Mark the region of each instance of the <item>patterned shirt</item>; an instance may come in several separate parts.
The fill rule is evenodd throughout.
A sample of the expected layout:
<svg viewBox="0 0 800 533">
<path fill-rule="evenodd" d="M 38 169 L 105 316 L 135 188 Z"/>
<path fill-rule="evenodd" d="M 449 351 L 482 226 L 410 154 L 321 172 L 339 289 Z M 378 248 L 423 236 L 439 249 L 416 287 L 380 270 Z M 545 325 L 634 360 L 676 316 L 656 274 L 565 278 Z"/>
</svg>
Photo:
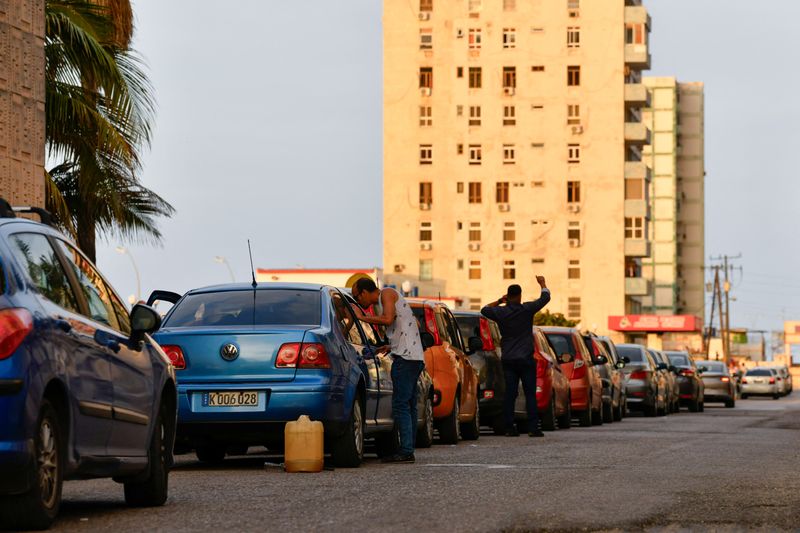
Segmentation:
<svg viewBox="0 0 800 533">
<path fill-rule="evenodd" d="M 419 332 L 419 326 L 416 318 L 406 300 L 399 292 L 396 291 L 398 298 L 395 304 L 396 316 L 395 321 L 386 328 L 386 333 L 390 343 L 391 353 L 407 360 L 416 361 L 424 361 L 423 348 Z M 394 290 L 387 287 L 385 290 Z"/>
</svg>

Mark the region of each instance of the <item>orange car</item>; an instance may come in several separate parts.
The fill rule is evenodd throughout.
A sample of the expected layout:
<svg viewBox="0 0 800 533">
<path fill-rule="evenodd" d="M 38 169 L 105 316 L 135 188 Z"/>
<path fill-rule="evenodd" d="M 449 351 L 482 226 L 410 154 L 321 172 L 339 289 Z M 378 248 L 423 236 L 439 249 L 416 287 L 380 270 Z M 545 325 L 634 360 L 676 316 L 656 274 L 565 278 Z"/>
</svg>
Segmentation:
<svg viewBox="0 0 800 533">
<path fill-rule="evenodd" d="M 561 327 L 541 327 L 557 355 L 563 372 L 570 380 L 571 408 L 573 415 L 577 417 L 581 426 L 599 425 L 603 423 L 602 412 L 602 383 L 598 369 L 594 366 L 592 358 L 577 329 Z"/>
<path fill-rule="evenodd" d="M 425 351 L 425 367 L 433 379 L 434 393 L 433 412 L 441 443 L 456 444 L 460 438 L 467 440 L 476 440 L 479 436 L 478 393 L 478 376 L 468 357 L 469 351 L 461 334 L 455 318 L 446 305 L 439 301 L 418 299 L 407 299 L 419 322 L 421 331 L 433 335 L 434 345 Z"/>
</svg>

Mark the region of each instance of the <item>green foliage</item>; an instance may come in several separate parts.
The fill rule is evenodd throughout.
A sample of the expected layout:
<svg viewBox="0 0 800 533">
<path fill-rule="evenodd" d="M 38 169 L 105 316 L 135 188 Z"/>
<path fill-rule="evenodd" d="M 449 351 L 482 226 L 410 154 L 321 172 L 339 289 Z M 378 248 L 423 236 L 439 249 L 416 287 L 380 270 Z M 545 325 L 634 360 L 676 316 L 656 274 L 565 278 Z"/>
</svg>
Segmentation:
<svg viewBox="0 0 800 533">
<path fill-rule="evenodd" d="M 534 318 L 534 324 L 538 326 L 554 326 L 573 327 L 577 325 L 577 322 L 566 318 L 562 313 L 551 313 L 547 310 L 545 310 L 536 314 Z"/>
</svg>

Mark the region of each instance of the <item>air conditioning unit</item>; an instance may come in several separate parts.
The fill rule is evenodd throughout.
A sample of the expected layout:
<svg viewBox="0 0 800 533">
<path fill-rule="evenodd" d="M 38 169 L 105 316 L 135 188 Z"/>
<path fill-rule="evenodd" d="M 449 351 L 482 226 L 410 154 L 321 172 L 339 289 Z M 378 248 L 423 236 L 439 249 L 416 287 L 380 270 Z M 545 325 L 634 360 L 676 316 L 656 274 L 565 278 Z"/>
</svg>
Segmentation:
<svg viewBox="0 0 800 533">
<path fill-rule="evenodd" d="M 429 203 L 420 203 L 420 210 L 426 211 L 431 209 L 431 204 Z"/>
<path fill-rule="evenodd" d="M 430 12 L 420 12 L 419 15 L 419 20 L 422 21 L 426 21 L 430 20 Z"/>
<path fill-rule="evenodd" d="M 580 16 L 580 10 L 578 9 L 569 9 L 568 14 L 570 18 L 579 18 Z"/>
<path fill-rule="evenodd" d="M 568 240 L 569 244 L 569 247 L 574 248 L 580 247 L 581 243 L 580 239 L 570 239 Z"/>
<path fill-rule="evenodd" d="M 432 249 L 432 243 L 428 242 L 421 242 L 420 245 L 420 250 L 427 251 L 433 250 Z"/>
<path fill-rule="evenodd" d="M 395 264 L 393 268 L 394 272 L 397 273 L 401 273 L 404 271 L 405 267 L 405 265 L 403 264 Z"/>
<path fill-rule="evenodd" d="M 420 90 L 422 96 L 431 96 L 431 88 L 429 87 L 421 87 Z"/>
<path fill-rule="evenodd" d="M 504 87 L 504 94 L 508 96 L 513 96 L 515 93 L 515 88 L 513 87 Z"/>
<path fill-rule="evenodd" d="M 568 211 L 572 213 L 579 213 L 581 209 L 581 205 L 577 203 L 569 203 L 567 207 Z"/>
<path fill-rule="evenodd" d="M 514 249 L 514 244 L 509 242 L 505 243 L 503 243 L 503 250 L 506 251 L 513 251 Z"/>
<path fill-rule="evenodd" d="M 582 134 L 584 130 L 583 126 L 581 125 L 575 125 L 573 126 L 572 127 L 572 134 Z"/>
<path fill-rule="evenodd" d="M 471 251 L 479 251 L 480 249 L 480 243 L 469 243 L 468 248 Z"/>
<path fill-rule="evenodd" d="M 501 203 L 497 205 L 500 212 L 506 212 L 510 211 L 510 205 L 507 203 Z"/>
<path fill-rule="evenodd" d="M 456 31 L 456 37 L 459 38 L 463 38 L 465 34 L 464 30 L 462 28 L 458 28 Z"/>
</svg>

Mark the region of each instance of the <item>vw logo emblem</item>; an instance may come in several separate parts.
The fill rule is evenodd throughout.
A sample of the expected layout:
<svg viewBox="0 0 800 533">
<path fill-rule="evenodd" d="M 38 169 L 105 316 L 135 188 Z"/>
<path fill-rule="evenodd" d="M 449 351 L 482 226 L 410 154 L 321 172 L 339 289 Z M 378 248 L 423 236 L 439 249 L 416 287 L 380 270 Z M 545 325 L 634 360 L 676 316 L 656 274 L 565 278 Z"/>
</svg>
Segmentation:
<svg viewBox="0 0 800 533">
<path fill-rule="evenodd" d="M 227 361 L 232 361 L 238 357 L 239 353 L 239 349 L 237 345 L 232 343 L 227 343 L 221 347 L 220 352 L 221 357 Z"/>
</svg>

